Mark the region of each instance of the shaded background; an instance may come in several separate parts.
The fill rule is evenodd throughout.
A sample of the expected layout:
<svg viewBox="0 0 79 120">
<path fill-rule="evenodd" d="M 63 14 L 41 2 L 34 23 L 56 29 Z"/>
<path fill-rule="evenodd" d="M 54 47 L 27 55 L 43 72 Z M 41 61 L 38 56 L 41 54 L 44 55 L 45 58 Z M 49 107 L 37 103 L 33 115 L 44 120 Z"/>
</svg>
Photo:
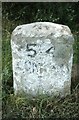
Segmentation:
<svg viewBox="0 0 79 120">
<path fill-rule="evenodd" d="M 72 68 L 72 83 L 71 88 L 72 92 L 73 92 L 75 88 L 79 88 L 79 1 L 78 3 L 72 2 L 74 3 L 64 3 L 62 2 L 58 3 L 52 2 L 48 2 L 42 3 L 44 2 L 32 3 L 27 2 L 23 3 L 12 2 L 10 3 L 4 2 L 6 3 L 2 3 L 2 70 L 3 74 L 2 72 L 3 94 L 3 104 L 4 118 L 8 118 L 9 119 L 15 116 L 22 117 L 23 115 L 28 116 L 29 116 L 33 114 L 32 118 L 35 114 L 35 116 L 49 116 L 49 111 L 47 110 L 53 109 L 50 107 L 54 106 L 54 114 L 51 113 L 50 116 L 55 115 L 55 117 L 57 116 L 72 117 L 78 117 L 78 110 L 79 110 L 78 106 L 77 101 L 79 101 L 79 90 L 76 94 L 75 92 L 75 96 L 72 100 L 72 97 L 67 101 L 62 104 L 59 109 L 55 103 L 52 103 L 51 98 L 49 103 L 45 101 L 44 104 L 43 108 L 41 107 L 43 100 L 38 100 L 38 98 L 35 102 L 33 101 L 30 102 L 21 100 L 20 103 L 16 104 L 16 100 L 19 101 L 13 96 L 11 99 L 9 95 L 7 98 L 7 94 L 11 94 L 11 96 L 12 96 L 13 90 L 13 82 L 12 67 L 12 63 L 11 44 L 11 36 L 12 32 L 15 28 L 15 27 L 19 25 L 24 24 L 35 22 L 44 22 L 42 21 L 52 22 L 69 26 L 70 29 L 74 36 L 75 40 L 73 47 L 74 49 L 73 70 Z M 35 107 L 32 111 L 32 105 L 38 107 L 38 111 L 37 114 L 33 113 L 35 109 Z M 26 104 L 29 104 L 29 109 L 28 106 L 24 104 L 26 102 Z M 21 104 L 22 103 L 24 107 L 22 109 Z M 41 113 L 40 109 L 44 109 L 43 110 Z M 20 106 L 17 108 L 18 104 Z M 62 98 L 61 103 L 63 100 Z M 40 108 L 39 106 L 40 104 Z M 61 109 L 62 107 L 62 111 Z"/>
<path fill-rule="evenodd" d="M 13 81 L 12 72 L 12 64 L 11 47 L 10 43 L 12 31 L 14 30 L 16 26 L 23 24 L 25 24 L 35 22 L 44 22 L 42 21 L 52 22 L 60 24 L 62 24 L 66 25 L 70 27 L 71 31 L 73 34 L 75 39 L 74 46 L 74 58 L 73 62 L 72 79 L 72 87 L 75 87 L 77 85 L 79 78 L 79 2 L 77 3 L 64 3 L 62 2 L 58 3 L 53 2 L 49 2 L 41 3 L 43 2 L 33 3 L 26 2 L 24 3 L 9 3 L 5 2 L 7 3 L 2 3 L 2 28 L 3 32 L 2 37 L 3 37 L 2 44 L 2 50 L 3 62 L 2 66 L 3 70 L 3 88 L 5 89 L 4 92 L 9 90 L 10 89 L 11 89 Z"/>
</svg>

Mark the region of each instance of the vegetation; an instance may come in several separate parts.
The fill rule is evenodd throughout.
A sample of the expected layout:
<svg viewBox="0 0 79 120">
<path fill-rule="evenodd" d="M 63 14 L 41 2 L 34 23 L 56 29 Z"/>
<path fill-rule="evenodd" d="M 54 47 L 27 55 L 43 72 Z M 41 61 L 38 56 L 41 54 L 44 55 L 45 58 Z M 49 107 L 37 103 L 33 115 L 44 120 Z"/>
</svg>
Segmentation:
<svg viewBox="0 0 79 120">
<path fill-rule="evenodd" d="M 3 112 L 3 118 L 8 119 L 12 119 L 16 118 L 19 119 L 23 119 L 27 120 L 33 118 L 41 118 L 45 119 L 46 118 L 56 119 L 60 118 L 58 119 L 64 118 L 62 119 L 66 120 L 64 119 L 69 120 L 70 118 L 77 119 L 79 118 L 79 103 L 78 99 L 79 100 L 76 95 L 77 94 L 75 94 L 68 96 L 60 98 L 61 97 L 52 97 L 43 95 L 35 97 L 31 97 L 31 99 L 28 95 L 27 95 L 22 94 L 24 93 L 20 94 L 16 96 L 15 96 L 12 94 L 11 94 L 4 98 L 3 107 L 4 105 Z"/>
<path fill-rule="evenodd" d="M 7 3 L 2 3 L 2 15 L 3 13 L 2 20 L 2 28 L 3 26 L 2 32 L 3 30 L 2 37 L 2 79 L 3 87 L 2 85 L 3 92 L 2 96 L 3 102 L 3 119 L 7 120 L 15 118 L 17 119 L 21 119 L 25 118 L 26 120 L 32 118 L 57 118 L 63 118 L 65 119 L 74 118 L 74 119 L 79 117 L 79 83 L 74 80 L 75 82 L 75 87 L 72 87 L 75 89 L 72 89 L 72 94 L 69 96 L 64 97 L 62 98 L 58 97 L 42 96 L 37 96 L 36 98 L 32 97 L 31 100 L 28 95 L 24 95 L 24 93 L 21 93 L 18 95 L 17 96 L 13 94 L 13 83 L 12 66 L 12 62 L 11 47 L 10 42 L 11 38 L 11 34 L 15 27 L 21 24 L 25 24 L 34 22 L 39 21 L 46 21 L 53 22 L 61 24 L 65 24 L 65 25 L 69 26 L 73 34 L 75 39 L 74 46 L 74 64 L 79 64 L 79 14 L 79 3 L 61 3 L 63 2 L 57 3 L 39 3 L 41 2 L 37 3 L 9 3 L 5 2 Z"/>
</svg>

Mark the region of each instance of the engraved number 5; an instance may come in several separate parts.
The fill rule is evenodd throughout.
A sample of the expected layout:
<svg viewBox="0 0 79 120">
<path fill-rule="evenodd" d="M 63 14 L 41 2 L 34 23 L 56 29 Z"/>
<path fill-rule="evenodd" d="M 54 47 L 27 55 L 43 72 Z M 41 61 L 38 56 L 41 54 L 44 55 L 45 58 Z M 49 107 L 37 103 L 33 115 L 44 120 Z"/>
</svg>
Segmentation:
<svg viewBox="0 0 79 120">
<path fill-rule="evenodd" d="M 35 57 L 36 53 L 37 54 L 35 50 L 32 48 L 29 47 L 33 47 L 37 45 L 35 44 L 27 44 L 27 51 L 29 51 L 30 53 L 30 51 L 34 53 L 32 54 L 33 53 L 29 54 L 28 55 L 28 56 Z"/>
</svg>

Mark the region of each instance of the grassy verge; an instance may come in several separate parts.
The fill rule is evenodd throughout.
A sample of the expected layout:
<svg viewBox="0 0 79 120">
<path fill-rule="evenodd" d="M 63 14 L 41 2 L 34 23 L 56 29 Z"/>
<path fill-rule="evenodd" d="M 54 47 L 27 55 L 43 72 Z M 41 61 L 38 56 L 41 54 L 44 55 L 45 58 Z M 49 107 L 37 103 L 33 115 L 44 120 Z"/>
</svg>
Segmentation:
<svg viewBox="0 0 79 120">
<path fill-rule="evenodd" d="M 3 119 L 9 119 L 7 120 L 11 119 L 15 119 L 16 118 L 17 120 L 20 119 L 24 119 L 26 120 L 34 118 L 34 119 L 39 118 L 44 118 L 42 119 L 49 118 L 60 119 L 60 118 L 69 120 L 70 119 L 72 118 L 75 119 L 79 118 L 79 101 L 78 94 L 75 90 L 73 93 L 73 94 L 70 95 L 62 98 L 58 97 L 54 97 L 45 95 L 42 96 L 42 95 L 35 97 L 29 97 L 29 96 L 22 93 L 23 94 L 15 95 L 11 94 L 4 97 L 3 100 Z"/>
</svg>

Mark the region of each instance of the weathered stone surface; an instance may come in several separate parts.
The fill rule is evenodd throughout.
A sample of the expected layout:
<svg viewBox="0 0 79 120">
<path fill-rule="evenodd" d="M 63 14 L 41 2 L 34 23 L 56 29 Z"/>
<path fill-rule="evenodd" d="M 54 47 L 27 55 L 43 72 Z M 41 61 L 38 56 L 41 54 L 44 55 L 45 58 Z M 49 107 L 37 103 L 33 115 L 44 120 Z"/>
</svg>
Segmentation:
<svg viewBox="0 0 79 120">
<path fill-rule="evenodd" d="M 35 23 L 34 23 L 23 25 L 16 27 L 12 34 L 11 44 L 12 50 L 13 68 L 13 72 L 14 86 L 15 92 L 16 94 L 18 90 L 22 90 L 27 93 L 34 95 L 39 94 L 47 94 L 52 95 L 50 94 L 57 95 L 63 95 L 70 94 L 71 78 L 71 74 L 73 55 L 73 49 L 72 47 L 74 39 L 69 28 L 67 26 L 53 23 L 47 22 L 37 22 Z"/>
</svg>

